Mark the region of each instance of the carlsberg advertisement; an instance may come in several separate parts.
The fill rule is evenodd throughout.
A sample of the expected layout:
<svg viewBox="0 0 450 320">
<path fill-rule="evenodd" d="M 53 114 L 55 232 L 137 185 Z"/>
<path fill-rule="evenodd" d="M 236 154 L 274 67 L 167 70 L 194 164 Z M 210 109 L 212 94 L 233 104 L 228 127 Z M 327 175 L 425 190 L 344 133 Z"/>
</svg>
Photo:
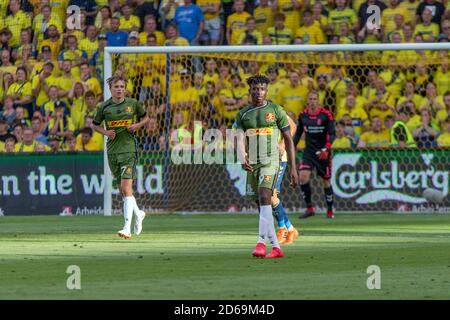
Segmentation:
<svg viewBox="0 0 450 320">
<path fill-rule="evenodd" d="M 447 151 L 441 150 L 430 152 L 411 151 L 397 151 L 353 153 L 337 153 L 333 159 L 333 170 L 332 183 L 335 196 L 339 203 L 349 207 L 371 209 L 377 212 L 376 208 L 380 208 L 392 210 L 407 210 L 418 211 L 422 208 L 429 207 L 436 210 L 439 206 L 444 212 L 449 204 L 449 174 L 450 162 Z M 440 191 L 446 196 L 446 200 L 441 205 L 429 203 L 423 196 L 423 191 L 429 187 Z M 348 201 L 353 201 L 354 205 L 345 202 Z"/>
</svg>

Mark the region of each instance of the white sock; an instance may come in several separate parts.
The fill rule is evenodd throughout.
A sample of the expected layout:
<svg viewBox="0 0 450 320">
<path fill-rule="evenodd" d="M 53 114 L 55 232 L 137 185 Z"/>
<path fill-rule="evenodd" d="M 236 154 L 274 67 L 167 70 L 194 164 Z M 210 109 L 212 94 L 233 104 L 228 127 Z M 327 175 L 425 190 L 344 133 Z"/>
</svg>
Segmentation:
<svg viewBox="0 0 450 320">
<path fill-rule="evenodd" d="M 133 204 L 133 211 L 136 216 L 138 216 L 140 214 L 140 210 L 137 204 L 136 200 L 134 196 L 131 196 Z"/>
<path fill-rule="evenodd" d="M 263 215 L 262 215 L 261 211 L 259 215 L 259 228 L 258 243 L 262 243 L 265 244 L 265 240 L 267 239 L 267 222 Z"/>
<path fill-rule="evenodd" d="M 125 221 L 124 230 L 128 232 L 130 232 L 131 228 L 131 224 L 133 215 L 133 198 L 135 197 L 125 197 L 123 198 L 124 202 L 124 215 Z"/>
<path fill-rule="evenodd" d="M 272 213 L 272 206 L 270 205 L 266 205 L 264 206 L 260 206 L 261 214 L 262 218 L 266 221 L 266 227 L 268 238 L 273 248 L 274 247 L 280 248 L 280 247 L 277 240 L 276 233 L 274 225 L 274 221 Z"/>
</svg>

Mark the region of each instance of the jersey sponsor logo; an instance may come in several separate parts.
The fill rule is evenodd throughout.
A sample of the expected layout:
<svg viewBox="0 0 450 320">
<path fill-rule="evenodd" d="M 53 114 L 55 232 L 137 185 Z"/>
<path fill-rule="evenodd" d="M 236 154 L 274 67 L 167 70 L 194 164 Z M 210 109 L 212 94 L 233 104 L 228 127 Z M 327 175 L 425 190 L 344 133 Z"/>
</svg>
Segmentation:
<svg viewBox="0 0 450 320">
<path fill-rule="evenodd" d="M 132 120 L 130 119 L 125 119 L 123 120 L 112 120 L 107 122 L 108 127 L 119 127 L 128 126 L 132 124 Z"/>
<path fill-rule="evenodd" d="M 247 136 L 264 135 L 272 135 L 273 131 L 273 128 L 267 127 L 263 128 L 247 129 L 246 134 Z"/>
<path fill-rule="evenodd" d="M 126 106 L 124 110 L 126 113 L 133 113 L 133 107 L 129 106 Z"/>
<path fill-rule="evenodd" d="M 272 113 L 269 112 L 265 114 L 265 117 L 266 121 L 271 122 L 275 121 L 275 115 L 276 114 Z"/>
</svg>

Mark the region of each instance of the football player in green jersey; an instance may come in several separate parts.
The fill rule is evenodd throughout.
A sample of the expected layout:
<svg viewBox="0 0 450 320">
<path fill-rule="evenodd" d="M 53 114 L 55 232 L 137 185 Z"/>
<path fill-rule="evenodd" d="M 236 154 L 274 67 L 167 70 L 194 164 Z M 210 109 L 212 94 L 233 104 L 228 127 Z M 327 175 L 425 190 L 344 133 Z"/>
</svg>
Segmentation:
<svg viewBox="0 0 450 320">
<path fill-rule="evenodd" d="M 295 188 L 298 182 L 298 176 L 295 163 L 295 150 L 286 113 L 282 107 L 266 100 L 269 81 L 265 76 L 257 75 L 247 79 L 252 103 L 239 111 L 236 117 L 236 128 L 238 132 L 238 158 L 247 172 L 247 197 L 256 201 L 259 208 L 259 238 L 255 249 L 252 254 L 254 257 L 280 258 L 284 255 L 277 240 L 272 213 L 271 199 L 277 180 L 280 159 L 279 155 L 278 140 L 280 131 L 284 140 L 290 168 L 291 185 Z M 267 255 L 265 243 L 267 237 L 272 245 L 272 252 Z"/>
<path fill-rule="evenodd" d="M 142 222 L 145 217 L 145 212 L 140 210 L 133 195 L 133 186 L 132 186 L 137 160 L 137 145 L 134 134 L 138 130 L 147 124 L 149 119 L 142 105 L 135 100 L 125 97 L 126 79 L 120 76 L 113 76 L 107 80 L 111 93 L 111 98 L 101 104 L 97 109 L 93 122 L 93 129 L 102 134 L 108 137 L 107 148 L 108 162 L 112 173 L 115 179 L 124 201 L 124 212 L 125 224 L 122 230 L 118 231 L 118 235 L 125 239 L 131 239 L 131 223 L 134 211 L 135 217 L 134 234 L 139 235 L 142 230 Z M 105 121 L 106 129 L 100 125 Z M 134 119 L 139 118 L 138 123 Z"/>
</svg>

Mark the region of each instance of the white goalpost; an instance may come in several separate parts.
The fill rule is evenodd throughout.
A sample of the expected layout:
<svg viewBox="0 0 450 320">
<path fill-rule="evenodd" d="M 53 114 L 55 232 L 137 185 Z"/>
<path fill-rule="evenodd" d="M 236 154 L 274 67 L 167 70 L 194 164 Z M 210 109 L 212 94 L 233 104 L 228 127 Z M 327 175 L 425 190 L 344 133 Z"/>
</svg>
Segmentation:
<svg viewBox="0 0 450 320">
<path fill-rule="evenodd" d="M 106 80 L 113 75 L 113 55 L 118 54 L 166 54 L 168 59 L 170 54 L 203 54 L 252 53 L 304 53 L 341 52 L 359 52 L 382 51 L 400 51 L 407 50 L 418 51 L 427 50 L 438 51 L 436 50 L 450 51 L 450 43 L 412 43 L 390 44 L 381 43 L 379 44 L 347 44 L 325 45 L 273 45 L 267 46 L 263 45 L 257 46 L 190 46 L 186 47 L 182 46 L 152 47 L 143 46 L 135 47 L 104 47 L 104 100 L 110 99 L 110 92 Z M 113 211 L 112 183 L 113 179 L 109 168 L 106 150 L 107 139 L 105 136 L 104 161 L 104 196 L 103 203 L 105 216 L 111 216 Z"/>
</svg>

